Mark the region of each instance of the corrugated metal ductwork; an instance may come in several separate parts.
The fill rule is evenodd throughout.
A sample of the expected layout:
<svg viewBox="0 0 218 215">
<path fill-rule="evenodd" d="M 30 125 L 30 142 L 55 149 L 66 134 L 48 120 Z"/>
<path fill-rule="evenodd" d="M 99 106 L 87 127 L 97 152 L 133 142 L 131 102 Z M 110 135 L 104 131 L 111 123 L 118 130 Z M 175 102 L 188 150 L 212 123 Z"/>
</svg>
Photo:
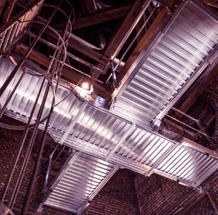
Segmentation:
<svg viewBox="0 0 218 215">
<path fill-rule="evenodd" d="M 108 181 L 114 174 L 117 171 L 118 167 L 107 162 L 89 155 L 77 152 L 65 164 L 59 174 L 55 179 L 45 200 L 43 204 L 60 208 L 76 213 L 78 213 L 84 209 L 95 196 L 99 191 Z"/>
<path fill-rule="evenodd" d="M 129 169 L 147 176 L 156 173 L 189 186 L 197 187 L 218 169 L 217 153 L 202 146 L 196 148 L 197 144 L 185 139 L 182 143 L 170 140 L 151 130 L 150 123 L 161 119 L 164 115 L 210 63 L 210 59 L 217 50 L 218 24 L 214 18 L 197 4 L 191 1 L 184 1 L 165 28 L 157 36 L 150 47 L 139 55 L 140 57 L 131 68 L 132 75 L 117 95 L 117 99 L 111 110 L 101 109 L 81 100 L 75 95 L 73 90 L 67 82 L 61 82 L 57 89 L 55 97 L 55 106 L 51 117 L 48 131 L 55 141 L 68 146 L 79 152 L 72 155 L 65 164 L 49 190 L 43 204 L 50 205 L 77 213 L 81 212 L 116 171 L 120 167 Z M 43 76 L 30 69 L 23 67 L 17 74 L 2 96 L 0 102 L 2 108 L 12 89 L 24 71 L 26 72 L 22 81 L 7 107 L 6 115 L 22 121 L 27 122 L 38 93 L 40 85 L 43 81 Z M 0 59 L 0 88 L 14 68 L 14 64 L 4 59 Z M 54 95 L 50 90 L 44 109 L 43 118 L 48 115 Z M 42 98 L 40 98 L 37 108 L 39 109 Z M 42 130 L 45 123 L 40 124 Z M 33 123 L 37 116 L 33 116 Z"/>
<path fill-rule="evenodd" d="M 150 127 L 151 123 L 162 118 L 207 66 L 210 58 L 217 49 L 218 33 L 218 22 L 214 19 L 210 13 L 197 4 L 191 1 L 185 1 L 173 16 L 167 26 L 158 35 L 154 40 L 151 47 L 143 51 L 130 69 L 131 75 L 128 80 L 118 92 L 117 96 L 113 105 L 112 112 L 119 115 L 135 121 L 138 125 Z"/>
<path fill-rule="evenodd" d="M 203 150 L 198 151 L 190 144 L 174 142 L 153 132 L 113 114 L 106 110 L 101 109 L 79 100 L 69 88 L 59 86 L 56 97 L 56 105 L 50 121 L 49 133 L 53 137 L 55 141 L 90 155 L 104 159 L 113 164 L 122 167 L 127 168 L 136 172 L 149 175 L 154 172 L 174 180 L 178 180 L 190 186 L 198 186 L 210 175 L 218 168 L 216 154 L 209 150 L 203 147 Z M 26 122 L 33 104 L 34 98 L 34 91 L 37 90 L 37 83 L 40 83 L 42 78 L 29 74 L 25 74 L 24 79 L 17 92 L 12 99 L 8 107 L 7 115 L 11 116 L 20 120 Z M 13 65 L 7 62 L 2 61 L 0 65 L 1 72 L 1 81 L 13 70 Z M 52 100 L 52 92 L 50 92 L 50 100 L 46 104 L 47 108 Z M 10 86 L 7 92 L 4 96 L 7 97 L 7 94 L 10 90 Z M 45 117 L 48 111 L 46 108 L 44 114 Z M 14 79 L 17 80 L 20 74 Z M 1 105 L 3 104 L 3 100 L 1 100 Z M 206 152 L 210 154 L 209 157 Z"/>
</svg>

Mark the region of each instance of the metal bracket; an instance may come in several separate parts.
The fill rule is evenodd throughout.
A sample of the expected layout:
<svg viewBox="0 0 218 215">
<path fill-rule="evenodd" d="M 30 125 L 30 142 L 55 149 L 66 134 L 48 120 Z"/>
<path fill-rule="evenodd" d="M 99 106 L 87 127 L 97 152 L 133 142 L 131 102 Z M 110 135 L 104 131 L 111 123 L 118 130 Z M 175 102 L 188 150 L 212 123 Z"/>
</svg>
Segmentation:
<svg viewBox="0 0 218 215">
<path fill-rule="evenodd" d="M 111 59 L 110 64 L 112 72 L 112 76 L 113 82 L 115 88 L 118 88 L 118 86 L 116 74 L 114 64 L 114 63 Z"/>
<path fill-rule="evenodd" d="M 40 203 L 40 204 L 37 209 L 37 212 L 42 212 L 43 208 L 43 203 Z"/>
<path fill-rule="evenodd" d="M 201 186 L 197 186 L 199 187 L 194 187 L 193 190 L 199 194 L 203 193 L 203 190 Z"/>
<path fill-rule="evenodd" d="M 155 119 L 155 120 L 151 122 L 152 131 L 157 132 L 158 132 L 159 129 L 161 124 L 161 120 L 157 119 Z"/>
<path fill-rule="evenodd" d="M 90 203 L 89 199 L 87 199 L 84 203 L 78 210 L 77 215 L 81 215 L 82 213 L 85 209 L 86 208 L 88 207 Z"/>
</svg>

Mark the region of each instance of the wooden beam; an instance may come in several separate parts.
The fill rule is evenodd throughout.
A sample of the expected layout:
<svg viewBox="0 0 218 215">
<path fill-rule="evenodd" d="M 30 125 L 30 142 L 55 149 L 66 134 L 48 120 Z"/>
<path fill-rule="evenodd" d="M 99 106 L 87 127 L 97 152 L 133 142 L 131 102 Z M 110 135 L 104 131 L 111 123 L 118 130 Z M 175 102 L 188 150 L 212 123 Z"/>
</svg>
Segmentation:
<svg viewBox="0 0 218 215">
<path fill-rule="evenodd" d="M 129 5 L 125 5 L 117 7 L 112 7 L 107 9 L 101 10 L 98 12 L 94 14 L 83 17 L 76 19 L 74 24 L 73 25 L 73 30 L 85 27 L 90 26 L 108 21 L 120 18 L 126 15 L 128 12 L 131 6 Z"/>
<path fill-rule="evenodd" d="M 1 14 L 5 4 L 6 0 L 1 0 L 0 3 L 0 16 Z"/>
<path fill-rule="evenodd" d="M 75 50 L 81 53 L 94 60 L 98 62 L 102 65 L 106 65 L 109 59 L 106 57 L 100 52 L 96 50 L 94 50 L 90 48 L 79 42 L 73 38 L 70 38 L 68 45 Z"/>
<path fill-rule="evenodd" d="M 83 54 L 91 59 L 95 60 L 96 61 L 102 66 L 102 65 L 106 65 L 108 61 L 108 58 L 103 55 L 102 53 L 97 50 L 95 50 L 85 45 L 74 38 L 70 37 L 68 44 L 69 47 Z M 56 39 L 56 40 L 58 39 L 57 35 L 53 33 L 50 29 L 46 29 L 45 31 L 45 35 L 46 34 L 52 38 Z"/>
<path fill-rule="evenodd" d="M 67 66 L 66 65 L 63 67 L 62 74 L 66 79 L 66 80 L 75 85 L 77 85 L 81 80 L 86 79 L 87 79 L 87 77 L 77 72 L 76 72 Z M 30 52 L 29 59 L 34 61 L 35 62 L 40 64 L 43 66 L 48 67 L 49 64 L 51 60 L 50 58 L 34 50 Z M 111 100 L 111 94 L 108 92 L 106 90 L 103 86 L 96 82 L 93 83 L 94 87 L 94 90 L 97 95 L 99 95 L 109 101 Z M 21 45 L 17 45 L 16 49 L 19 53 L 24 54 L 27 52 L 28 48 L 28 47 L 22 44 Z"/>
<path fill-rule="evenodd" d="M 112 37 L 109 42 L 107 46 L 105 47 L 104 54 L 105 55 L 109 57 L 111 57 L 111 55 L 113 55 L 121 41 L 122 41 L 124 36 L 125 36 L 132 24 L 135 20 L 138 14 L 138 13 L 141 9 L 144 2 L 143 0 L 136 0 L 132 6 L 130 11 L 129 11 L 127 16 L 125 18 Z"/>
<path fill-rule="evenodd" d="M 134 69 L 133 67 L 134 67 L 133 63 L 135 62 L 141 52 L 147 47 L 154 37 L 155 33 L 157 33 L 158 30 L 161 25 L 167 23 L 165 22 L 169 20 L 169 10 L 165 7 L 163 7 L 154 21 L 135 49 L 127 61 L 123 69 L 119 74 L 117 78 L 118 79 L 119 87 L 116 91 L 114 91 L 113 97 L 117 96 L 116 95 L 125 83 L 132 73 Z"/>
<path fill-rule="evenodd" d="M 132 6 L 128 14 L 125 18 L 121 24 L 117 29 L 112 37 L 109 41 L 104 50 L 104 55 L 110 59 L 113 54 L 114 56 L 114 54 L 117 49 L 117 48 L 129 30 L 131 26 L 132 25 L 141 9 L 144 2 L 143 0 L 136 0 Z M 95 78 L 99 77 L 100 73 L 96 71 L 93 75 Z"/>
<path fill-rule="evenodd" d="M 3 23 L 4 23 L 8 22 L 11 16 L 11 14 L 14 8 L 16 0 L 9 0 L 7 1 L 6 2 L 3 10 L 3 14 L 1 14 L 2 19 Z M 5 2 L 4 0 L 3 2 Z"/>
<path fill-rule="evenodd" d="M 84 5 L 86 12 L 90 14 L 91 13 L 95 13 L 96 12 L 98 8 L 97 7 L 96 0 L 82 0 L 82 4 Z"/>
</svg>

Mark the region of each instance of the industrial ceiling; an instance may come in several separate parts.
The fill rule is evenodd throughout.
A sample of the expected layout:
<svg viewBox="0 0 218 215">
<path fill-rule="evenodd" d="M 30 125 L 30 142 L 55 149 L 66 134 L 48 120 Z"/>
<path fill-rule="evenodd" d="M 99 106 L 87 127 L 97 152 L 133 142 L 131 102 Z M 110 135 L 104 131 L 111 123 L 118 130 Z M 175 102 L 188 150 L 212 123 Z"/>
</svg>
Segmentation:
<svg viewBox="0 0 218 215">
<path fill-rule="evenodd" d="M 30 2 L 27 7 L 23 7 L 23 1 L 10 3 L 14 8 L 8 18 L 2 6 L 3 23 L 0 29 L 1 43 L 0 76 L 1 116 L 6 115 L 25 123 L 21 126 L 6 124 L 0 121 L 0 126 L 9 129 L 24 130 L 24 136 L 20 143 L 21 149 L 29 131 L 32 130 L 29 147 L 13 193 L 7 205 L 12 209 L 22 180 L 22 175 L 25 170 L 25 163 L 29 158 L 38 130 L 43 129 L 44 133 L 37 163 L 39 163 L 47 133 L 59 144 L 69 147 L 71 152 L 57 176 L 45 186 L 46 194 L 37 210 L 43 210 L 43 205 L 48 205 L 81 214 L 88 204 L 119 168 L 126 168 L 147 176 L 155 173 L 179 182 L 181 184 L 200 190 L 200 184 L 218 169 L 217 160 L 218 156 L 215 148 L 206 147 L 196 142 L 192 136 L 203 135 L 209 144 L 216 145 L 214 139 L 203 129 L 200 121 L 187 114 L 182 108 L 177 108 L 181 102 L 185 103 L 186 95 L 199 79 L 211 73 L 217 62 L 218 20 L 214 12 L 198 1 L 174 1 L 168 4 L 164 1 L 126 1 L 122 4 L 113 2 L 91 1 L 76 1 L 71 4 L 65 0 L 55 4 L 43 0 Z M 39 166 L 37 164 L 22 214 L 27 212 L 32 190 Z M 184 134 L 180 135 L 173 130 L 168 130 L 170 126 L 184 130 Z M 9 177 L 1 198 L 3 202 L 11 178 Z M 18 151 L 11 174 L 12 175 L 20 154 Z M 180 113 L 182 117 L 174 117 L 171 112 Z M 198 127 L 190 125 L 188 119 L 194 121 Z M 81 16 L 81 9 L 87 13 L 86 17 Z"/>
</svg>

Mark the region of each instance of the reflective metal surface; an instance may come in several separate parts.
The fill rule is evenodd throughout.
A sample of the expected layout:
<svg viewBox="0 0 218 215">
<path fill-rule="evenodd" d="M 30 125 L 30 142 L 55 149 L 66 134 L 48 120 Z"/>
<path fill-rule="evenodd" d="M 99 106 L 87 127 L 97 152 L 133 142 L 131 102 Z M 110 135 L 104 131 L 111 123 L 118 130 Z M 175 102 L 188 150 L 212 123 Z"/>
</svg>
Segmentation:
<svg viewBox="0 0 218 215">
<path fill-rule="evenodd" d="M 113 105 L 112 112 L 126 118 L 133 120 L 138 124 L 149 127 L 153 121 L 161 119 L 166 113 L 185 91 L 201 73 L 208 64 L 209 58 L 214 54 L 212 50 L 217 51 L 218 25 L 217 20 L 213 19 L 213 17 L 200 7 L 191 1 L 190 2 L 184 1 L 183 5 L 179 8 L 179 12 L 172 17 L 171 22 L 156 39 L 156 43 L 152 46 L 151 50 L 145 51 L 141 61 L 135 63 L 135 70 L 133 70 L 134 77 L 129 77 L 129 81 L 119 91 L 117 95 L 116 101 Z"/>
<path fill-rule="evenodd" d="M 129 169 L 148 176 L 153 173 L 164 176 L 188 186 L 197 187 L 218 169 L 217 154 L 203 147 L 199 148 L 189 142 L 180 143 L 170 140 L 151 130 L 150 125 L 151 121 L 162 118 L 166 111 L 175 103 L 178 98 L 197 77 L 202 72 L 210 57 L 216 49 L 218 26 L 216 21 L 193 2 L 184 2 L 183 6 L 162 34 L 147 57 L 140 64 L 139 69 L 126 88 L 122 89 L 114 108 L 110 110 L 105 110 L 91 105 L 79 99 L 75 94 L 69 83 L 61 82 L 57 90 L 54 111 L 51 117 L 48 131 L 55 141 L 79 151 L 66 163 L 47 194 L 44 204 L 62 208 L 76 213 L 82 210 L 116 171 L 118 167 Z M 24 77 L 15 94 L 7 107 L 6 115 L 22 121 L 27 122 L 41 83 L 43 79 L 39 74 L 27 68 Z M 14 64 L 1 58 L 0 63 L 0 88 L 15 66 Z M 16 75 L 1 98 L 0 103 L 1 109 L 13 87 L 17 82 L 23 71 L 22 68 Z M 44 118 L 48 115 L 54 93 L 50 90 L 43 114 Z M 42 99 L 40 97 L 37 108 L 38 110 Z M 41 130 L 45 126 L 44 122 L 40 126 Z M 34 124 L 35 115 L 32 122 Z"/>
<path fill-rule="evenodd" d="M 25 30 L 27 26 L 30 22 L 36 15 L 41 7 L 41 6 L 44 1 L 45 0 L 39 0 L 32 8 L 26 9 L 22 11 L 7 23 L 7 26 L 6 24 L 1 26 L 0 29 L 0 47 L 1 51 L 6 51 L 9 47 L 20 34 Z"/>
<path fill-rule="evenodd" d="M 43 204 L 60 208 L 71 211 L 77 213 L 82 210 L 84 206 L 88 204 L 113 175 L 117 171 L 117 167 L 107 162 L 89 155 L 81 153 L 77 153 L 67 162 L 67 166 L 61 171 L 59 175 L 55 180 L 53 184 L 50 188 L 52 191 L 48 197 Z"/>
<path fill-rule="evenodd" d="M 198 152 L 194 145 L 185 143 L 176 143 L 160 135 L 115 115 L 106 110 L 101 109 L 79 100 L 71 90 L 63 86 L 59 86 L 56 97 L 56 105 L 52 114 L 48 131 L 55 141 L 90 155 L 96 156 L 102 159 L 107 159 L 107 161 L 118 166 L 129 169 L 142 174 L 150 174 L 154 172 L 174 180 L 182 180 L 185 184 L 196 187 L 217 169 L 217 157 L 213 151 L 207 149 L 202 146 L 202 150 Z M 25 74 L 25 78 L 19 87 L 18 91 L 11 101 L 8 107 L 7 115 L 26 122 L 29 115 L 29 111 L 35 98 L 34 91 L 37 90 L 37 86 L 41 81 L 40 77 L 29 74 Z M 0 65 L 1 75 L 0 80 L 3 80 L 9 74 L 13 67 L 13 65 L 7 62 L 1 61 Z M 51 91 L 49 97 L 52 102 L 53 95 Z M 48 110 L 46 108 L 43 116 L 47 115 Z M 46 107 L 50 107 L 47 101 Z M 41 124 L 41 128 L 43 129 L 44 124 Z M 19 73 L 14 82 L 18 79 Z M 11 91 L 9 87 L 7 92 Z M 1 106 L 4 100 L 1 100 Z M 7 97 L 7 93 L 3 96 Z"/>
</svg>

